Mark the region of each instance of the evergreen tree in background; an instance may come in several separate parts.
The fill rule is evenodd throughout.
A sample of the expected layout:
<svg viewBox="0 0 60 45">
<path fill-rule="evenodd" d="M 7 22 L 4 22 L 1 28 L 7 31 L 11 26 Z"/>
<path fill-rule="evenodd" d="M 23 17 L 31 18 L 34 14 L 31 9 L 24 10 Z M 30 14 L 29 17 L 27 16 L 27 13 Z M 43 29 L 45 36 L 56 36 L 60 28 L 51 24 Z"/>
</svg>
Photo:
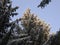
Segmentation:
<svg viewBox="0 0 60 45">
<path fill-rule="evenodd" d="M 51 41 L 51 45 L 60 45 L 60 29 L 53 37 L 53 39 Z"/>
</svg>

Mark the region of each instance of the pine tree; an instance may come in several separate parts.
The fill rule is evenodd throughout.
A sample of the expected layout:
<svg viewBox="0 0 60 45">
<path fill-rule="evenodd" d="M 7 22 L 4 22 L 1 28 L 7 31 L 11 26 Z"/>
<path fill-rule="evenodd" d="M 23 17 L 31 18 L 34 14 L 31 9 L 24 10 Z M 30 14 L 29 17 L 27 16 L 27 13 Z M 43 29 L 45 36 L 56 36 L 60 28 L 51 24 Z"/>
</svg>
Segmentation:
<svg viewBox="0 0 60 45">
<path fill-rule="evenodd" d="M 26 33 L 31 36 L 30 41 L 34 42 L 33 43 L 32 45 L 40 45 L 45 43 L 49 38 L 50 25 L 49 25 L 42 20 L 37 18 L 37 16 L 35 16 L 35 15 L 30 13 L 30 9 L 28 8 L 21 19 L 23 19 L 21 21 L 23 29 L 26 30 Z M 29 42 L 28 39 L 27 42 Z"/>
<path fill-rule="evenodd" d="M 54 37 L 51 41 L 51 45 L 60 45 L 60 29 L 54 36 Z"/>
<path fill-rule="evenodd" d="M 11 3 L 11 1 L 9 0 L 1 0 L 0 2 L 1 2 L 0 6 L 1 4 L 0 9 L 0 32 L 5 32 L 5 30 L 8 26 L 9 28 L 9 21 L 11 18 L 10 17 L 18 14 L 16 13 L 15 12 L 18 7 L 12 8 Z"/>
<path fill-rule="evenodd" d="M 10 37 L 11 33 L 11 31 L 12 29 L 13 31 L 14 26 L 13 28 L 13 23 L 10 23 L 11 17 L 13 17 L 13 16 L 18 14 L 15 12 L 17 8 L 18 10 L 18 7 L 13 8 L 12 6 L 12 2 L 9 0 L 0 0 L 0 38 L 1 40 L 0 45 L 7 45 L 7 43 Z M 10 31 L 8 31 L 9 29 L 7 28 L 11 27 L 11 29 Z"/>
</svg>

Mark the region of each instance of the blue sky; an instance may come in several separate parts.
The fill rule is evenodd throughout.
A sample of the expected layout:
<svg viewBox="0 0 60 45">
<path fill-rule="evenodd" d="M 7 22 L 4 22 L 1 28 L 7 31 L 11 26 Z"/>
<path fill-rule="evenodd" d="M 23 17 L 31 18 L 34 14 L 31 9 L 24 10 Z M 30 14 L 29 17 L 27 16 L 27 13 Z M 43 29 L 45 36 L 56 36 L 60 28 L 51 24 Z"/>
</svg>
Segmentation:
<svg viewBox="0 0 60 45">
<path fill-rule="evenodd" d="M 51 25 L 51 31 L 49 32 L 54 33 L 58 30 L 59 30 L 60 26 L 60 0 L 52 0 L 52 2 L 43 9 L 39 8 L 37 8 L 37 6 L 40 2 L 42 0 L 12 0 L 13 7 L 18 6 L 19 6 L 19 9 L 17 11 L 19 14 L 12 19 L 14 20 L 18 18 L 22 17 L 23 14 L 27 8 L 30 8 L 32 13 L 36 14 L 38 17 L 44 20 L 46 20 L 44 21 Z"/>
</svg>

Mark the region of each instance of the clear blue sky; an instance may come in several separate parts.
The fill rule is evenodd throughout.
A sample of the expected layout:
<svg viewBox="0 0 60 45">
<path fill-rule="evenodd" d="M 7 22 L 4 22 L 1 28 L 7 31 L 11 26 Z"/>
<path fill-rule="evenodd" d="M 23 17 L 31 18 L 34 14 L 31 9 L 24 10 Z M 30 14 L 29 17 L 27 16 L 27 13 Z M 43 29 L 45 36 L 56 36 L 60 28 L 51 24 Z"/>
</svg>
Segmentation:
<svg viewBox="0 0 60 45">
<path fill-rule="evenodd" d="M 44 20 L 45 20 L 45 22 L 49 23 L 51 26 L 51 33 L 55 32 L 54 33 L 58 30 L 59 30 L 60 26 L 60 0 L 52 0 L 52 2 L 43 9 L 39 8 L 37 8 L 37 6 L 41 0 L 12 0 L 13 6 L 13 7 L 18 6 L 19 6 L 19 9 L 17 11 L 19 14 L 12 19 L 14 20 L 21 17 L 26 9 L 29 8 L 31 9 L 31 12 L 35 14 L 40 18 Z"/>
</svg>

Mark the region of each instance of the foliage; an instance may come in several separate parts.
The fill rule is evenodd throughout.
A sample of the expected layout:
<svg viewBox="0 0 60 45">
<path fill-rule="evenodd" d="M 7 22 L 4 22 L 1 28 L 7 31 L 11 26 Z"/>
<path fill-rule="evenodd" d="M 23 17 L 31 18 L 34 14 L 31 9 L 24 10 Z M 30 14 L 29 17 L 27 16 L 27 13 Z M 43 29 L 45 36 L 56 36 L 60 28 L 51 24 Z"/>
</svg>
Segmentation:
<svg viewBox="0 0 60 45">
<path fill-rule="evenodd" d="M 52 1 L 50 0 L 42 0 L 38 6 L 39 7 L 43 8 L 48 4 L 50 4 L 48 3 Z"/>
<path fill-rule="evenodd" d="M 60 45 L 60 29 L 56 34 L 55 36 L 54 34 L 54 37 L 51 41 L 51 45 Z"/>
<path fill-rule="evenodd" d="M 28 8 L 21 19 L 21 24 L 23 28 L 23 31 L 24 29 L 26 34 L 27 34 L 31 37 L 29 40 L 28 39 L 26 43 L 25 41 L 25 45 L 28 41 L 29 43 L 28 45 L 30 45 L 30 43 L 30 41 L 32 45 L 38 45 L 43 44 L 47 41 L 49 37 L 50 25 L 46 23 L 40 19 L 37 18 L 37 16 L 33 16 L 35 15 L 30 13 L 30 9 Z"/>
<path fill-rule="evenodd" d="M 54 34 L 51 35 L 49 34 L 50 30 L 50 25 L 46 23 L 45 24 L 45 20 L 44 22 L 41 18 L 40 20 L 37 16 L 34 15 L 36 14 L 31 14 L 29 7 L 27 10 L 26 10 L 21 18 L 14 20 L 16 21 L 9 22 L 13 19 L 10 18 L 13 17 L 19 13 L 16 13 L 16 9 L 18 9 L 18 7 L 13 8 L 12 6 L 12 2 L 9 0 L 0 0 L 0 45 L 60 45 L 60 32 L 59 30 L 56 34 L 52 35 Z M 49 1 L 51 1 L 51 0 L 47 1 L 49 0 L 44 0 L 43 0 L 40 5 L 42 9 L 43 6 L 44 8 L 46 4 L 49 4 Z M 38 5 L 38 7 L 39 7 L 39 6 Z M 19 22 L 20 22 L 20 23 L 19 24 Z"/>
<path fill-rule="evenodd" d="M 6 45 L 8 41 L 8 40 L 10 37 L 12 31 L 11 30 L 13 30 L 14 26 L 13 25 L 15 24 L 11 23 L 10 24 L 11 16 L 17 15 L 16 11 L 15 13 L 16 9 L 18 9 L 18 7 L 12 8 L 11 3 L 11 1 L 9 0 L 0 0 L 0 41 L 1 39 L 0 45 Z M 11 28 L 10 31 L 8 28 Z"/>
<path fill-rule="evenodd" d="M 11 3 L 11 1 L 9 0 L 0 0 L 0 4 L 1 2 L 0 7 L 0 32 L 6 32 L 5 29 L 9 27 L 9 21 L 11 18 L 10 17 L 18 14 L 16 13 L 15 12 L 18 7 L 12 8 Z"/>
</svg>

